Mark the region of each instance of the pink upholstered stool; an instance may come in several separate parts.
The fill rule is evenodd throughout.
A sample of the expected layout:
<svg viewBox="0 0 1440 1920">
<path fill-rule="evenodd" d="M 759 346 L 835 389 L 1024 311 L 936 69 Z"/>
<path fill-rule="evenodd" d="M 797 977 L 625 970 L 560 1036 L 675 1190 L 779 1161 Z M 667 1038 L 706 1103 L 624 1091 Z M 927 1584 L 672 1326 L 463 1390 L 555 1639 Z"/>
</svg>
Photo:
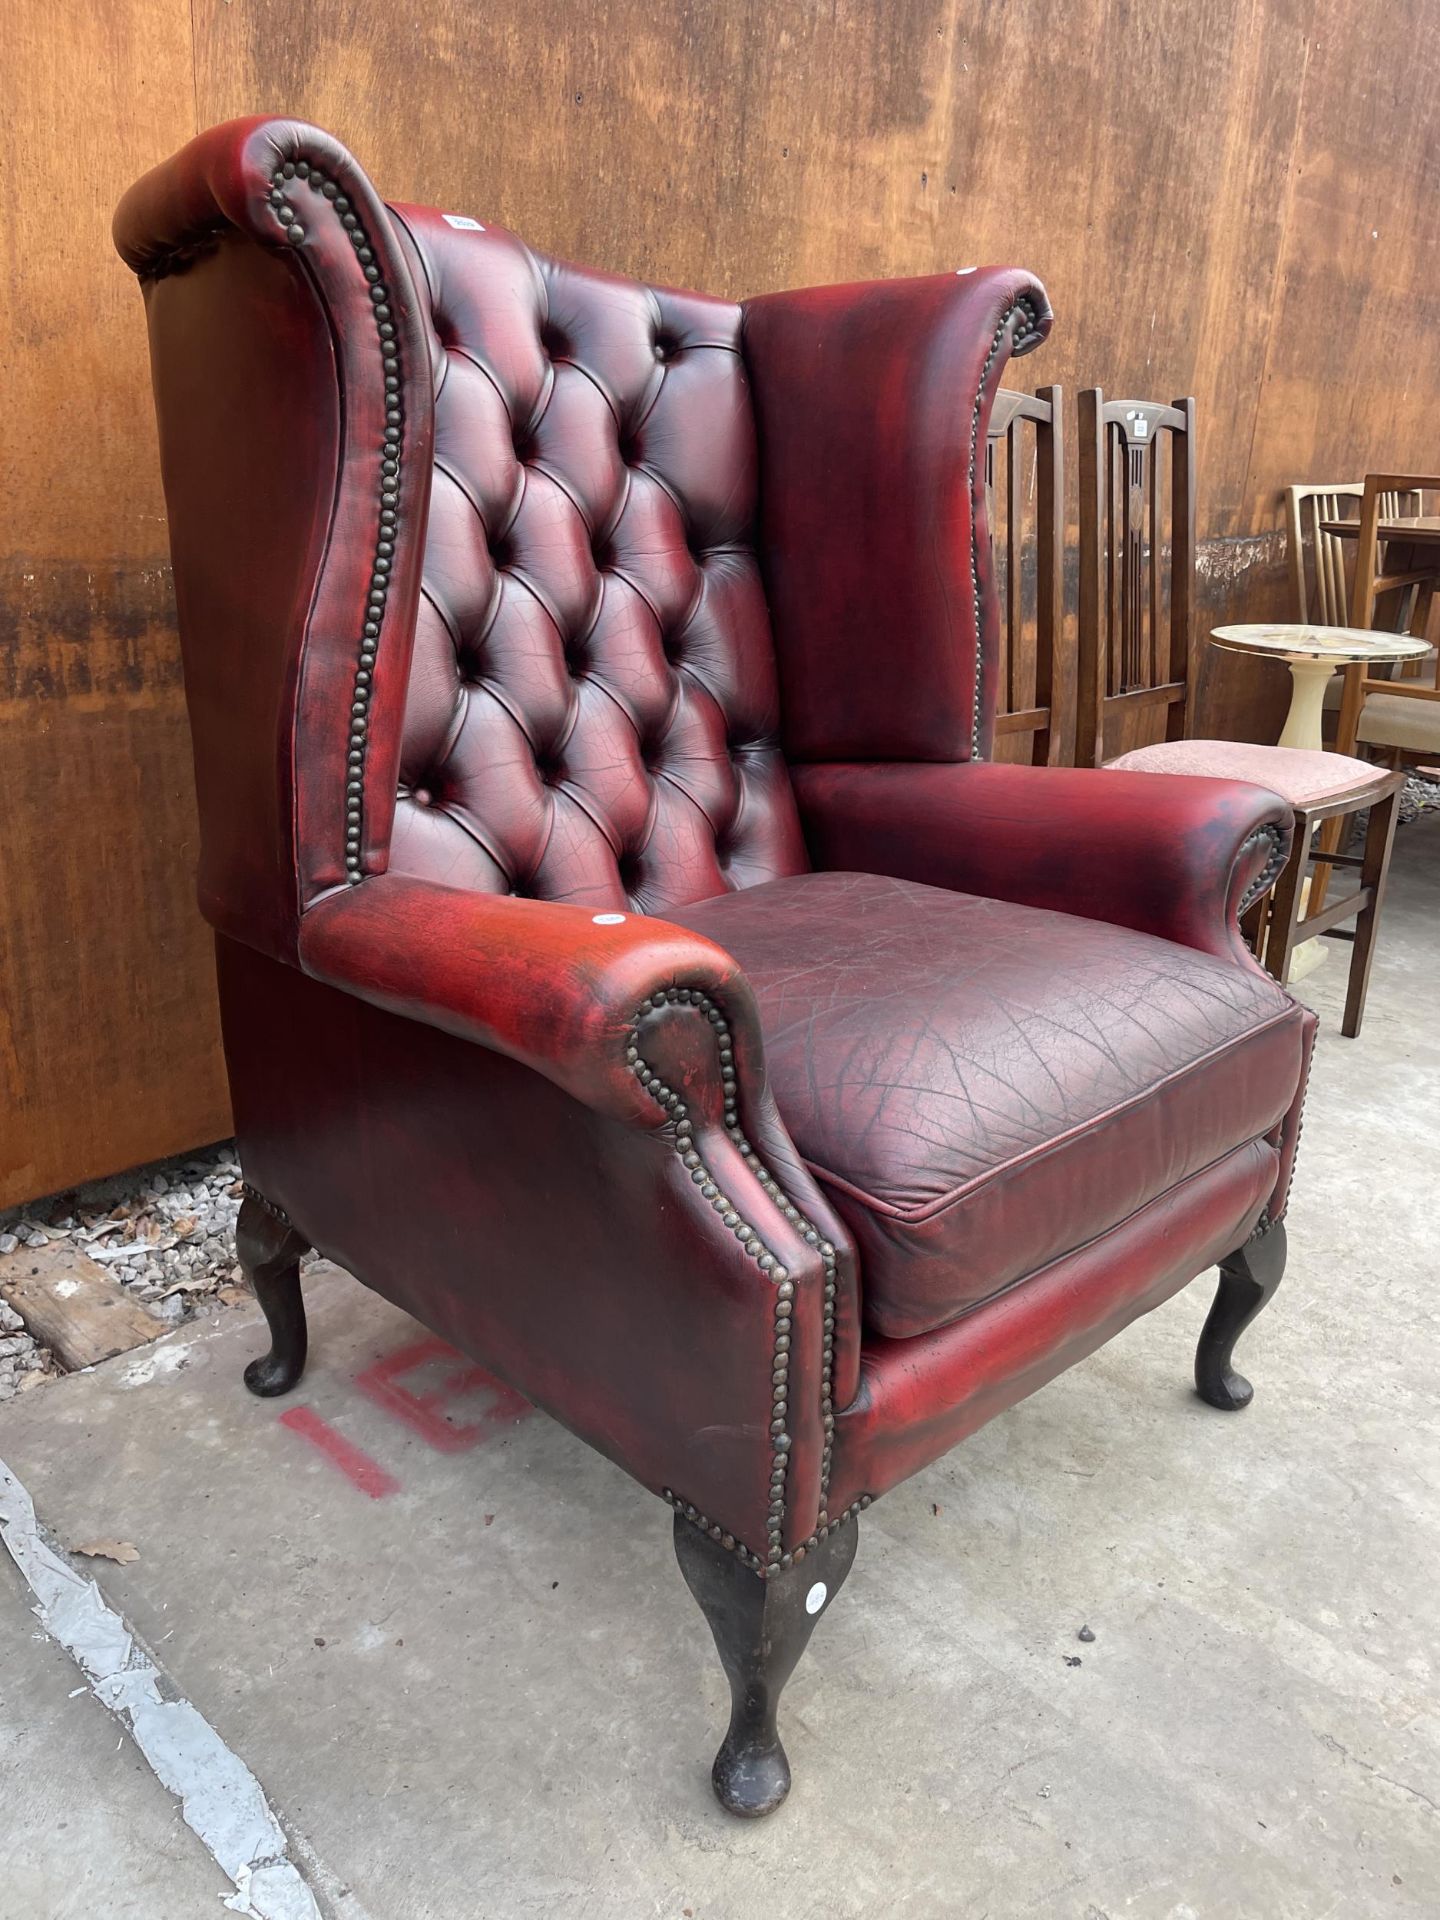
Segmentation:
<svg viewBox="0 0 1440 1920">
<path fill-rule="evenodd" d="M 1348 1038 L 1359 1034 L 1391 850 L 1402 774 L 1379 769 L 1359 759 L 1337 753 L 1198 738 L 1162 742 L 1126 753 L 1106 764 L 1113 769 L 1246 780 L 1278 793 L 1295 809 L 1296 827 L 1290 858 L 1268 901 L 1253 907 L 1246 929 L 1269 972 L 1283 984 L 1288 982 L 1295 947 L 1354 916 L 1353 946 L 1342 1032 Z M 1357 889 L 1302 919 L 1303 881 L 1309 861 L 1360 870 Z M 1364 852 L 1354 855 L 1312 847 L 1313 830 L 1320 822 L 1369 809 Z"/>
</svg>

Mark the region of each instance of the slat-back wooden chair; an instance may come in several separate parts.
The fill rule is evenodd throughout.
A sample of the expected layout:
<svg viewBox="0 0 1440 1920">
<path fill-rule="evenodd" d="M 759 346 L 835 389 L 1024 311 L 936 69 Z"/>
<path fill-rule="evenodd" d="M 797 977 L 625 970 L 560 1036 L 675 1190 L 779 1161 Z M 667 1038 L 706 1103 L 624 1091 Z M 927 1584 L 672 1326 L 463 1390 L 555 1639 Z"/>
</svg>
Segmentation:
<svg viewBox="0 0 1440 1920">
<path fill-rule="evenodd" d="M 1197 495 L 1194 402 L 1105 401 L 1099 389 L 1080 393 L 1080 591 L 1077 759 L 1086 764 L 1162 774 L 1246 779 L 1280 793 L 1295 810 L 1292 855 L 1276 885 L 1267 922 L 1263 900 L 1248 915 L 1247 932 L 1272 975 L 1286 982 L 1296 946 L 1353 917 L 1356 922 L 1342 1033 L 1353 1038 L 1360 1030 L 1388 870 L 1400 777 L 1343 755 L 1188 736 L 1187 719 L 1193 628 Z M 1361 811 L 1370 812 L 1364 852 L 1355 856 L 1312 848 L 1315 829 Z M 1308 904 L 1303 882 L 1311 860 L 1355 870 L 1358 885 L 1320 912 L 1312 883 Z M 1156 444 L 1161 433 L 1169 435 L 1168 459 Z M 1137 744 L 1134 736 L 1146 729 L 1152 738 Z"/>
<path fill-rule="evenodd" d="M 1439 577 L 1437 551 L 1381 536 L 1384 523 L 1421 513 L 1424 493 L 1440 490 L 1440 478 L 1434 475 L 1371 473 L 1363 484 L 1351 606 L 1356 627 L 1373 628 L 1380 625 L 1380 602 L 1391 593 L 1400 592 L 1399 622 L 1414 638 L 1425 638 Z M 1430 663 L 1416 662 L 1416 678 L 1356 662 L 1343 669 L 1335 739 L 1336 752 L 1353 755 L 1359 740 L 1386 752 L 1393 766 L 1440 759 L 1440 675 Z M 1321 828 L 1319 851 L 1332 857 L 1341 843 L 1345 823 L 1337 818 Z M 1321 867 L 1311 892 L 1315 905 L 1325 905 L 1327 871 Z M 1430 703 L 1412 707 L 1405 702 Z"/>
<path fill-rule="evenodd" d="M 986 499 L 996 582 L 1001 606 L 996 719 L 996 758 L 1056 765 L 1070 760 L 1075 678 L 1063 654 L 1065 524 L 1062 392 L 1058 386 L 1045 386 L 1032 396 L 1003 389 L 996 394 L 987 440 L 985 472 Z M 1033 500 L 1033 538 L 1027 540 L 1027 504 Z"/>
<path fill-rule="evenodd" d="M 1337 534 L 1325 532 L 1323 522 L 1352 518 L 1344 503 L 1359 500 L 1364 490 L 1361 483 L 1293 485 L 1286 490 L 1287 547 L 1298 622 L 1340 626 L 1350 625 L 1346 542 Z"/>
<path fill-rule="evenodd" d="M 1287 546 L 1298 621 L 1326 625 L 1373 624 L 1351 621 L 1349 577 L 1353 543 L 1326 529 L 1324 523 L 1355 517 L 1346 510 L 1347 502 L 1363 500 L 1363 482 L 1301 484 L 1286 489 Z M 1379 517 L 1383 521 L 1420 512 L 1420 493 L 1392 488 L 1379 494 Z"/>
<path fill-rule="evenodd" d="M 1096 766 L 1105 762 L 1107 732 L 1118 747 L 1138 744 L 1146 731 L 1174 741 L 1183 737 L 1193 638 L 1195 545 L 1195 446 L 1193 397 L 1168 405 L 1138 401 L 1106 401 L 1099 387 L 1079 393 L 1081 521 L 1076 761 Z M 1168 584 L 1163 560 L 1168 547 Z"/>
</svg>

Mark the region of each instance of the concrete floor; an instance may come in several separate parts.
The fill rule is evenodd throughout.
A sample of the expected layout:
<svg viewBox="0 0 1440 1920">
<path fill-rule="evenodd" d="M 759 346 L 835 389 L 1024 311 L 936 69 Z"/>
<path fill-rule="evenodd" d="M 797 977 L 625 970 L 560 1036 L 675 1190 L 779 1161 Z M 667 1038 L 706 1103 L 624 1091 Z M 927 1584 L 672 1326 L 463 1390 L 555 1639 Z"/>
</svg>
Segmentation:
<svg viewBox="0 0 1440 1920">
<path fill-rule="evenodd" d="M 1433 1658 L 1440 1638 L 1440 1322 L 1429 1270 L 1440 1121 L 1440 818 L 1400 834 L 1388 920 L 1362 1039 L 1338 1038 L 1346 947 L 1300 989 L 1325 1014 L 1291 1219 L 1290 1278 L 1242 1349 L 1257 1399 L 1242 1417 L 1216 1415 L 1189 1392 L 1190 1355 L 1211 1291 L 1205 1281 L 869 1511 L 852 1579 L 787 1692 L 784 1725 L 797 1785 L 781 1814 L 755 1827 L 732 1822 L 711 1801 L 707 1765 L 724 1722 L 724 1687 L 706 1630 L 672 1563 L 667 1512 L 560 1428 L 476 1391 L 450 1417 L 471 1424 L 457 1445 L 414 1410 L 444 1371 L 419 1363 L 392 1383 L 411 1394 L 406 1420 L 356 1379 L 424 1334 L 338 1273 L 312 1280 L 312 1368 L 293 1402 L 257 1403 L 238 1382 L 258 1332 L 247 1309 L 134 1356 L 30 1393 L 0 1413 L 0 1450 L 61 1542 L 119 1536 L 140 1549 L 131 1566 L 95 1565 L 100 1588 L 263 1783 L 324 1912 L 347 1920 L 687 1920 L 961 1915 L 967 1920 L 1299 1920 L 1440 1913 L 1440 1724 Z M 9 1563 L 0 1556 L 0 1911 L 6 1920 L 214 1914 L 221 1878 L 94 1699 L 66 1697 L 80 1675 L 35 1634 Z M 394 1483 L 374 1498 L 281 1414 L 307 1407 Z"/>
</svg>

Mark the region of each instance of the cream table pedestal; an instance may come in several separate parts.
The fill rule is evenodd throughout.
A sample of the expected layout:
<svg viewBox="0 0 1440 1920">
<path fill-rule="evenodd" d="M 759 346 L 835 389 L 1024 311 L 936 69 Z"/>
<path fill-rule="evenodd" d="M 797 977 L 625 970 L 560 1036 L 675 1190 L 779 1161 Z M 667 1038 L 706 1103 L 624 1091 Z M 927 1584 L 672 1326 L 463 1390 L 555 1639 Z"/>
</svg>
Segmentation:
<svg viewBox="0 0 1440 1920">
<path fill-rule="evenodd" d="M 1291 703 L 1278 743 L 1282 747 L 1323 751 L 1323 714 L 1327 686 L 1338 669 L 1356 662 L 1379 664 L 1428 654 L 1428 645 L 1409 636 L 1372 630 L 1295 624 L 1226 625 L 1212 630 L 1213 643 L 1228 650 L 1267 655 L 1287 661 L 1292 679 Z M 1323 942 L 1315 938 L 1299 946 L 1292 959 L 1290 973 L 1292 983 L 1317 969 L 1328 955 Z M 1306 898 L 1311 881 L 1304 881 Z"/>
</svg>

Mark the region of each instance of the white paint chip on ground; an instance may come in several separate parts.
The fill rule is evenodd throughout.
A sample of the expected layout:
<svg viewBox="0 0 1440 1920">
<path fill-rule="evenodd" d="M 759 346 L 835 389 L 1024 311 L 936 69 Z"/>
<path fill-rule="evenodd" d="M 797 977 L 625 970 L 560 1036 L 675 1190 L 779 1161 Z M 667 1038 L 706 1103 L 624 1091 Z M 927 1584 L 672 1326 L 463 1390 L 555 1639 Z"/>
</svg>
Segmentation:
<svg viewBox="0 0 1440 1920">
<path fill-rule="evenodd" d="M 127 1389 L 147 1385 L 158 1376 L 183 1368 L 189 1357 L 189 1347 L 184 1344 L 157 1344 L 142 1359 L 130 1365 L 119 1375 L 118 1386 Z"/>
<path fill-rule="evenodd" d="M 161 1782 L 180 1799 L 183 1817 L 237 1889 L 223 1905 L 254 1920 L 321 1920 L 313 1894 L 287 1854 L 287 1840 L 254 1776 L 189 1701 L 162 1697 L 159 1670 L 134 1640 L 123 1619 L 107 1605 L 94 1582 L 83 1578 L 46 1545 L 39 1532 L 30 1494 L 0 1460 L 0 1537 L 37 1601 L 36 1612 L 47 1632 L 66 1650 L 85 1673 L 95 1696 L 121 1719 Z M 168 1350 L 183 1359 L 183 1347 Z"/>
</svg>

